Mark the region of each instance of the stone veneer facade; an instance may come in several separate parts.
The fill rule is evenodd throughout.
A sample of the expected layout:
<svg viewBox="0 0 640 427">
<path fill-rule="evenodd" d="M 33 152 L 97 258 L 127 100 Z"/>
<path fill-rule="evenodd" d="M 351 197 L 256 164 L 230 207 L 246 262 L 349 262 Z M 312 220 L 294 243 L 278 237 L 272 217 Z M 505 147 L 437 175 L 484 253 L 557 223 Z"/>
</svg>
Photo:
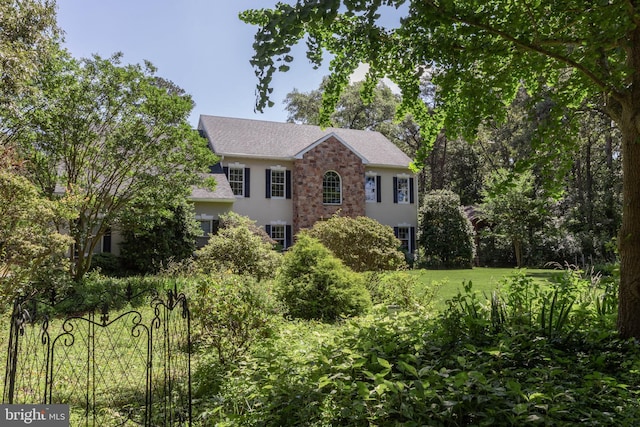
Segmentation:
<svg viewBox="0 0 640 427">
<path fill-rule="evenodd" d="M 297 233 L 300 229 L 311 228 L 316 221 L 329 218 L 339 210 L 342 216 L 355 217 L 365 215 L 365 197 L 364 188 L 365 166 L 361 158 L 338 140 L 334 137 L 330 137 L 304 154 L 302 158 L 294 160 L 292 193 L 293 209 L 293 232 Z M 340 175 L 342 186 L 342 205 L 323 205 L 323 176 L 328 171 L 335 171 Z"/>
</svg>

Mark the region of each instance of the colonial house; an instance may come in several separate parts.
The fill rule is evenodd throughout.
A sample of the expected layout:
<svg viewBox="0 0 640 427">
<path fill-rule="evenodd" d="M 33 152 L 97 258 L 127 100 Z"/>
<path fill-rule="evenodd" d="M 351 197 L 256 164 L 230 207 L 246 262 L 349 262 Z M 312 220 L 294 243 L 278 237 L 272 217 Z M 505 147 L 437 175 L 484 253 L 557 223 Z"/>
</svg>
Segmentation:
<svg viewBox="0 0 640 427">
<path fill-rule="evenodd" d="M 392 227 L 407 251 L 415 251 L 415 232 L 417 224 L 417 190 L 414 176 L 409 168 L 410 158 L 379 132 L 365 131 L 212 116 L 202 115 L 197 129 L 209 142 L 210 147 L 221 159 L 211 170 L 218 183 L 214 191 L 194 189 L 191 199 L 205 235 L 215 232 L 220 214 L 231 211 L 249 217 L 265 228 L 268 234 L 285 248 L 290 246 L 296 233 L 336 214 L 353 217 L 366 216 Z"/>
</svg>

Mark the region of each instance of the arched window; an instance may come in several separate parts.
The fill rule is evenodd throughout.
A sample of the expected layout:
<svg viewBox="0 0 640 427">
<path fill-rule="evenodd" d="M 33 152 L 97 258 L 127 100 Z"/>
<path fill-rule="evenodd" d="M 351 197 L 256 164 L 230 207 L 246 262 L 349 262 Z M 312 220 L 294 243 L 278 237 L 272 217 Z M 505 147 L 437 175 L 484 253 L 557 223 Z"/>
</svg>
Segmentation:
<svg viewBox="0 0 640 427">
<path fill-rule="evenodd" d="M 323 179 L 323 204 L 335 204 L 339 205 L 342 201 L 341 190 L 341 180 L 340 176 L 337 172 L 333 171 L 329 171 L 324 174 Z"/>
</svg>

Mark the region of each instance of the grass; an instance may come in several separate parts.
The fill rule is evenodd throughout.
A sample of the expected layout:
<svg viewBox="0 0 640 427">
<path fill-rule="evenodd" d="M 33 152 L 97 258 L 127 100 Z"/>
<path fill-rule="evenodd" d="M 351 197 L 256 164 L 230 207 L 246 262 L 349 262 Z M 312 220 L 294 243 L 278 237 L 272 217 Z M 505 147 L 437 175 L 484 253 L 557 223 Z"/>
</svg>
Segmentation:
<svg viewBox="0 0 640 427">
<path fill-rule="evenodd" d="M 516 274 L 516 273 L 524 271 L 526 275 L 534 279 L 534 282 L 542 284 L 556 274 L 558 274 L 558 270 L 546 269 L 527 269 L 503 268 L 475 268 L 471 269 L 447 270 L 411 270 L 410 274 L 415 275 L 424 286 L 438 286 L 436 297 L 435 308 L 439 310 L 445 307 L 445 302 L 453 297 L 463 289 L 463 283 L 472 282 L 474 291 L 488 296 L 496 289 L 503 280 Z"/>
</svg>

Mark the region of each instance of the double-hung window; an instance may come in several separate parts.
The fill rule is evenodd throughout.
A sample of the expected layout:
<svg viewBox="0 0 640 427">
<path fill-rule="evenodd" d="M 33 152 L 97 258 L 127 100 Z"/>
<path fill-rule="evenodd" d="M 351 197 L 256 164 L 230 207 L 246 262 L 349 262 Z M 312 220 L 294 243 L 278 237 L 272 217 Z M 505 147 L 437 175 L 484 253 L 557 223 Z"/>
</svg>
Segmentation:
<svg viewBox="0 0 640 427">
<path fill-rule="evenodd" d="M 414 204 L 414 178 L 407 176 L 400 175 L 393 178 L 394 186 L 394 203 L 401 204 Z"/>
<path fill-rule="evenodd" d="M 401 248 L 407 253 L 412 254 L 415 250 L 416 241 L 415 231 L 415 227 L 401 225 L 394 228 L 394 233 L 396 237 L 400 240 L 401 244 Z"/>
<path fill-rule="evenodd" d="M 374 175 L 366 175 L 365 178 L 365 201 L 368 203 L 381 203 L 381 177 Z"/>
<path fill-rule="evenodd" d="M 237 197 L 242 197 L 249 198 L 250 180 L 250 169 L 245 167 L 237 163 L 223 167 L 223 169 L 233 193 Z"/>
<path fill-rule="evenodd" d="M 244 196 L 244 168 L 230 167 L 229 170 L 229 176 L 228 180 L 234 195 L 239 196 Z"/>
<path fill-rule="evenodd" d="M 285 169 L 284 167 L 278 166 L 266 169 L 266 175 L 265 179 L 266 185 L 266 191 L 265 196 L 268 200 L 269 198 L 278 199 L 291 199 L 291 171 Z"/>
<path fill-rule="evenodd" d="M 323 179 L 323 204 L 338 205 L 342 203 L 341 181 L 341 177 L 337 172 L 333 171 L 329 171 L 324 174 Z"/>
<path fill-rule="evenodd" d="M 291 225 L 288 225 L 279 221 L 265 226 L 267 233 L 276 243 L 279 248 L 284 249 L 288 248 L 292 243 L 292 229 Z"/>
</svg>

